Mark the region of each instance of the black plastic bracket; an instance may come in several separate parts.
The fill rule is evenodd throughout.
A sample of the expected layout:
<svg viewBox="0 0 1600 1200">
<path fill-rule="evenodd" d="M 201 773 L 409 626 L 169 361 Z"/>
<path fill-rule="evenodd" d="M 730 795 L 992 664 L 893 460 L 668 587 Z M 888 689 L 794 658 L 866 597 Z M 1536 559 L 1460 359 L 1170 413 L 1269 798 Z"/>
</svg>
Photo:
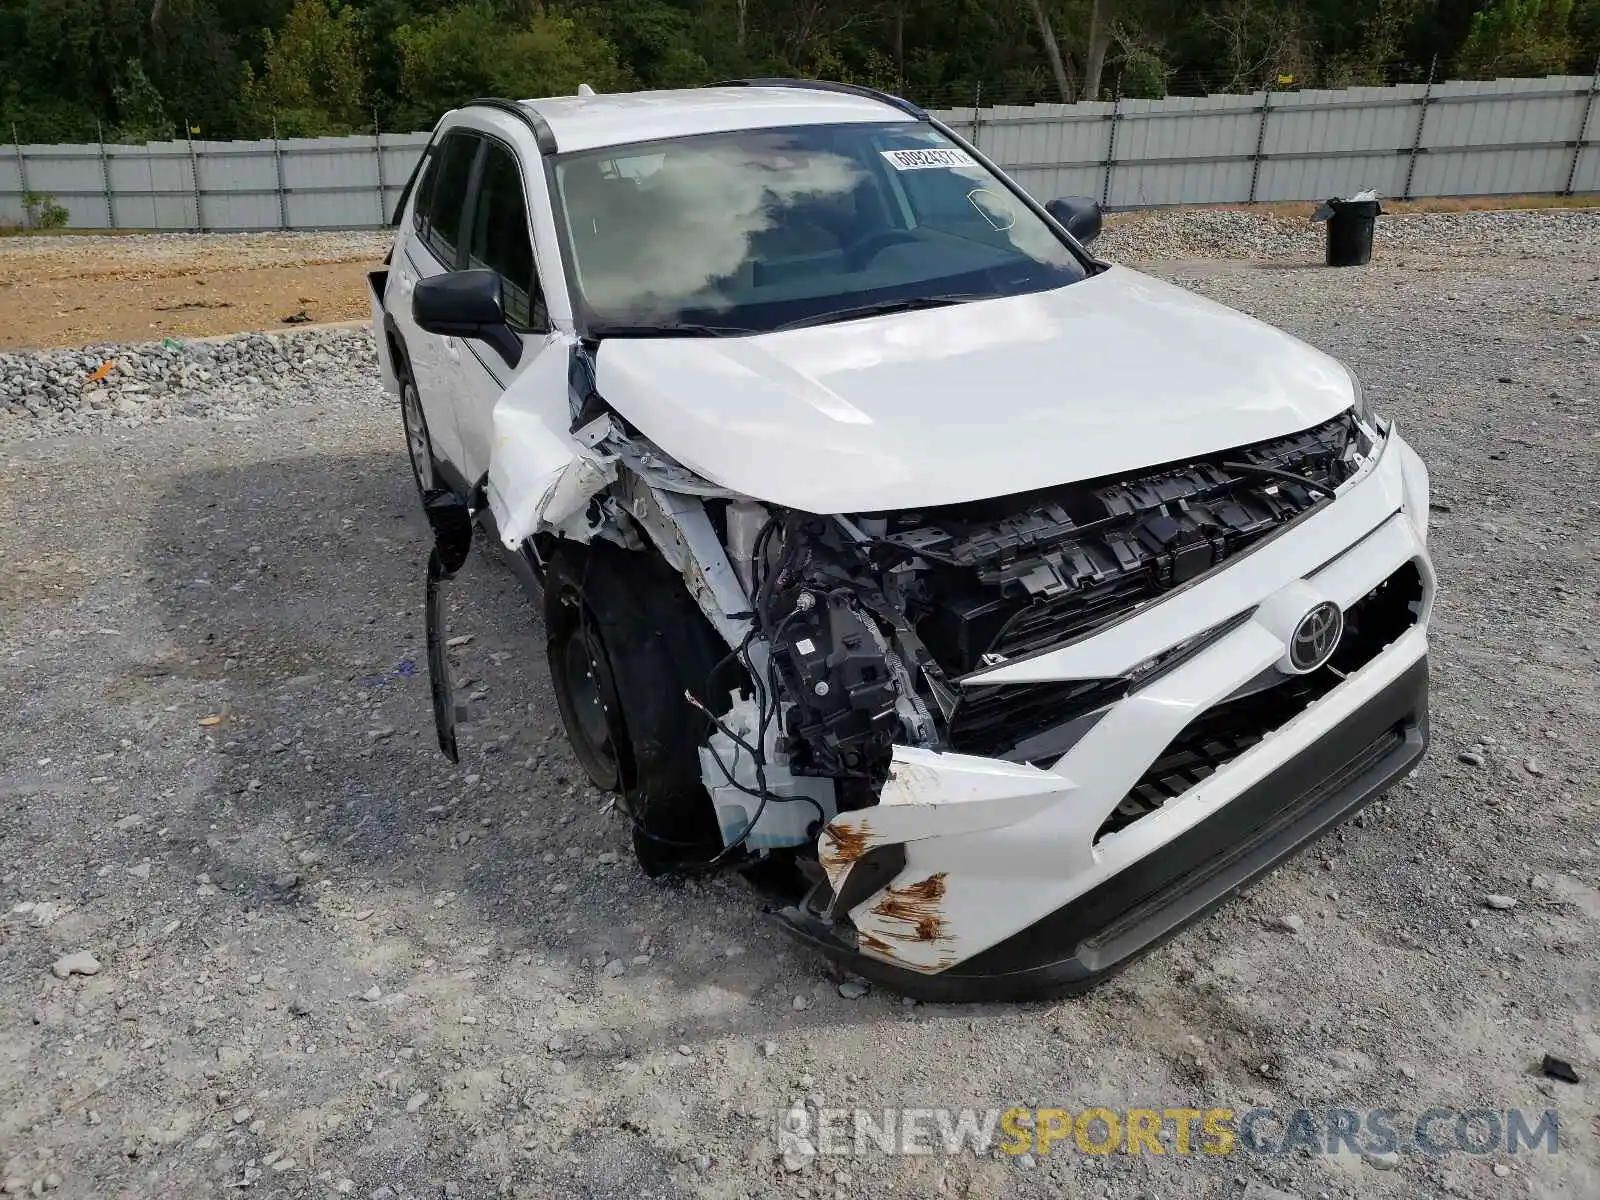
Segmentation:
<svg viewBox="0 0 1600 1200">
<path fill-rule="evenodd" d="M 441 752 L 453 763 L 459 762 L 456 734 L 456 718 L 453 688 L 449 669 L 443 612 L 442 583 L 447 577 L 439 549 L 435 547 L 430 553 L 427 569 L 425 596 L 426 643 L 429 669 L 431 698 L 438 742 Z"/>
</svg>

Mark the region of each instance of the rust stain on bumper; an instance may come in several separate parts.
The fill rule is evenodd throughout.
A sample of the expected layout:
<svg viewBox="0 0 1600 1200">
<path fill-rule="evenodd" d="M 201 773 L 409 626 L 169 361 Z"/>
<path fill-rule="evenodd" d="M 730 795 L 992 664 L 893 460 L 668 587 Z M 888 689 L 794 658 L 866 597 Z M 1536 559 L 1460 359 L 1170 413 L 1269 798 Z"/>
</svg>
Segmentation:
<svg viewBox="0 0 1600 1200">
<path fill-rule="evenodd" d="M 829 825 L 823 830 L 823 837 L 827 844 L 821 853 L 827 867 L 841 867 L 851 865 L 868 850 L 871 833 L 870 827 L 864 820 L 853 826 L 841 825 L 836 822 Z"/>
<path fill-rule="evenodd" d="M 901 927 L 883 930 L 886 935 L 905 941 L 941 941 L 945 935 L 945 919 L 940 911 L 940 903 L 946 894 L 945 873 L 939 872 L 922 881 L 899 888 L 890 887 L 870 912 Z"/>
<path fill-rule="evenodd" d="M 894 948 L 890 943 L 867 931 L 858 931 L 857 935 L 858 947 L 862 950 L 870 950 L 886 957 L 892 957 L 894 953 Z"/>
</svg>

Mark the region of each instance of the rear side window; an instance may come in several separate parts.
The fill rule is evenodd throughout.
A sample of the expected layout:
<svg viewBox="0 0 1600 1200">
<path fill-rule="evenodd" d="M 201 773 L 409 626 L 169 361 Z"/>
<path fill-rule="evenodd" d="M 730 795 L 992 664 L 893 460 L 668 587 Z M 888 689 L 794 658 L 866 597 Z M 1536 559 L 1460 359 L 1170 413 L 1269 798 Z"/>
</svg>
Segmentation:
<svg viewBox="0 0 1600 1200">
<path fill-rule="evenodd" d="M 537 275 L 522 181 L 514 155 L 502 145 L 488 141 L 471 227 L 471 243 L 468 256 L 471 267 L 493 269 L 502 279 L 506 317 L 513 326 L 524 331 L 541 331 L 548 328 L 548 316 Z"/>
<path fill-rule="evenodd" d="M 425 243 L 446 268 L 455 268 L 459 261 L 459 238 L 472 165 L 480 143 L 478 137 L 465 133 L 452 133 L 446 135 L 436 155 L 417 206 L 417 229 Z"/>
</svg>

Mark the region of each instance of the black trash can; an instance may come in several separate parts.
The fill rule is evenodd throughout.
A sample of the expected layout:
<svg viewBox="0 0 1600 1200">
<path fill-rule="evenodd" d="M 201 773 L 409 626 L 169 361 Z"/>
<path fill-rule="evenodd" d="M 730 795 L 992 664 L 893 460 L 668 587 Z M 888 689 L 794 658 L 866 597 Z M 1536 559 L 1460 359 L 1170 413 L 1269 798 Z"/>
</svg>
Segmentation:
<svg viewBox="0 0 1600 1200">
<path fill-rule="evenodd" d="M 1379 200 L 1352 200 L 1330 199 L 1325 204 L 1332 211 L 1327 220 L 1326 251 L 1326 264 L 1330 267 L 1361 266 L 1370 262 L 1372 252 L 1376 219 L 1382 212 Z"/>
</svg>

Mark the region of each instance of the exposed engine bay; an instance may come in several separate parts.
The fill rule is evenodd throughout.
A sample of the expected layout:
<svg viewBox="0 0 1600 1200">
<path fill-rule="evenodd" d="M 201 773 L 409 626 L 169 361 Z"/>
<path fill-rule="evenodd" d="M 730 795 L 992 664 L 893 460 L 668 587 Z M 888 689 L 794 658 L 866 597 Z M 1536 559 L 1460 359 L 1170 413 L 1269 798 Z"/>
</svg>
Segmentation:
<svg viewBox="0 0 1600 1200">
<path fill-rule="evenodd" d="M 563 538 L 611 541 L 632 550 L 653 546 L 682 576 L 701 610 L 727 644 L 739 678 L 717 713 L 688 695 L 715 725 L 698 754 L 728 852 L 809 846 L 837 813 L 875 805 L 897 744 L 1044 764 L 1068 750 L 1084 715 L 1113 702 L 1165 663 L 1158 658 L 1119 678 L 1024 685 L 984 685 L 983 673 L 1080 638 L 1201 576 L 1311 511 L 1357 470 L 1371 443 L 1353 412 L 1294 435 L 1129 475 L 915 512 L 816 515 L 764 505 L 700 481 L 609 410 L 595 394 L 580 351 L 572 371 L 575 436 L 601 456 L 613 479 L 555 531 Z"/>
<path fill-rule="evenodd" d="M 1346 415 L 1302 434 L 1125 479 L 1092 482 L 929 511 L 839 518 L 784 516 L 776 537 L 783 556 L 778 585 L 758 598 L 757 617 L 774 650 L 796 716 L 788 726 L 791 752 L 812 771 L 837 777 L 875 777 L 894 741 L 1010 758 L 1041 718 L 1060 721 L 1075 699 L 1105 698 L 1131 680 L 1107 680 L 1102 687 L 984 688 L 982 671 L 1066 643 L 1196 578 L 1306 512 L 1354 471 L 1362 436 Z M 808 596 L 826 603 L 794 613 L 794 604 Z"/>
<path fill-rule="evenodd" d="M 927 996 L 981 994 L 1051 993 L 1098 975 L 1159 934 L 1160 924 L 1254 871 L 1300 842 L 1326 809 L 1364 801 L 1417 760 L 1425 743 L 1425 632 L 1433 585 L 1424 550 L 1427 475 L 1413 452 L 1356 404 L 1297 431 L 1105 476 L 979 499 L 823 512 L 737 490 L 674 456 L 598 392 L 594 348 L 574 340 L 565 355 L 543 352 L 495 410 L 496 457 L 469 496 L 441 493 L 424 503 L 436 535 L 428 591 L 429 659 L 441 748 L 455 756 L 455 719 L 438 586 L 462 565 L 474 518 L 489 524 L 542 607 L 551 681 L 570 748 L 584 772 L 628 821 L 636 860 L 648 875 L 737 868 L 782 901 L 771 915 L 795 937 L 855 969 Z M 1052 954 L 1134 911 L 1153 914 L 1136 940 Z M 1286 773 L 1251 787 L 1251 772 L 1288 754 L 1319 756 L 1309 791 Z M 1245 795 L 1246 807 L 1218 806 L 1217 795 Z M 788 496 L 827 494 L 787 480 Z"/>
</svg>

